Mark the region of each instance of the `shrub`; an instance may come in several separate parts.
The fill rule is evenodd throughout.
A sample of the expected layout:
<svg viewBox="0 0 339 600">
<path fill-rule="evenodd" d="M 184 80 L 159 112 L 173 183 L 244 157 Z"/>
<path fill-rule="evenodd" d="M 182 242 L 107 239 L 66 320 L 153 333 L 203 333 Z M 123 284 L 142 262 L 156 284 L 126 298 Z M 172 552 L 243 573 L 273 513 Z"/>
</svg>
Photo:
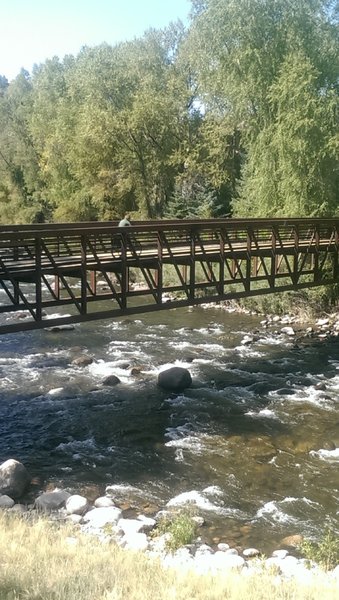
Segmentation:
<svg viewBox="0 0 339 600">
<path fill-rule="evenodd" d="M 180 512 L 164 516 L 159 522 L 155 532 L 156 535 L 161 534 L 170 533 L 171 535 L 166 544 L 167 549 L 173 552 L 179 548 L 193 542 L 194 538 L 196 537 L 197 525 L 193 518 L 193 514 L 185 509 Z"/>
<path fill-rule="evenodd" d="M 334 532 L 329 529 L 327 529 L 320 541 L 304 540 L 299 547 L 300 552 L 308 559 L 313 561 L 320 565 L 325 571 L 332 570 L 339 562 L 339 537 Z"/>
</svg>

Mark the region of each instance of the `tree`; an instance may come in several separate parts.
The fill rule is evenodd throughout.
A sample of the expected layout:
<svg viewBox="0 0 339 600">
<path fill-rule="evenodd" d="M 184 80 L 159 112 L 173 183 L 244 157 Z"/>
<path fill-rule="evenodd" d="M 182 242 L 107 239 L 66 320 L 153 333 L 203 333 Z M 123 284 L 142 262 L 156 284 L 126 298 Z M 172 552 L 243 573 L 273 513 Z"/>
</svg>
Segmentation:
<svg viewBox="0 0 339 600">
<path fill-rule="evenodd" d="M 337 119 L 339 68 L 338 22 L 333 11 L 329 12 L 329 3 L 322 0 L 260 0 L 206 0 L 204 7 L 195 18 L 192 25 L 190 42 L 194 51 L 194 59 L 202 91 L 201 96 L 207 112 L 233 124 L 234 130 L 241 131 L 241 147 L 246 158 L 239 195 L 233 202 L 235 214 L 258 216 L 281 213 L 287 215 L 334 214 L 338 203 L 337 180 L 338 174 L 338 159 L 336 155 L 338 123 Z M 302 111 L 307 106 L 307 117 Z"/>
<path fill-rule="evenodd" d="M 0 173 L 1 179 L 0 188 L 1 222 L 20 222 L 34 221 L 42 219 L 43 203 L 39 191 L 39 169 L 38 158 L 29 127 L 29 121 L 32 109 L 32 87 L 29 75 L 24 69 L 10 85 L 3 77 L 0 98 Z"/>
</svg>

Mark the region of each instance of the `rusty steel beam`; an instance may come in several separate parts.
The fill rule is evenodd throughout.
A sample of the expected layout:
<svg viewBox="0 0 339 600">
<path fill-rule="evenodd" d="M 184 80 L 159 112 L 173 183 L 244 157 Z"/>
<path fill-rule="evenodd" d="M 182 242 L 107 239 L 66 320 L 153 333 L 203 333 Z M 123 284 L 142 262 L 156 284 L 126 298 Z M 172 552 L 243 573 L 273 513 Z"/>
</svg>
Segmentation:
<svg viewBox="0 0 339 600">
<path fill-rule="evenodd" d="M 5 296 L 0 303 L 0 333 L 27 330 L 138 313 L 289 290 L 294 290 L 337 282 L 339 267 L 339 219 L 210 219 L 206 220 L 181 220 L 137 222 L 128 228 L 119 228 L 116 222 L 77 223 L 15 226 L 9 225 L 0 228 L 0 284 Z M 48 319 L 48 310 L 65 306 L 71 315 Z M 15 321 L 15 314 L 24 312 L 26 318 Z M 171 294 L 172 300 L 163 301 L 164 294 Z M 133 283 L 138 278 L 138 287 Z"/>
</svg>

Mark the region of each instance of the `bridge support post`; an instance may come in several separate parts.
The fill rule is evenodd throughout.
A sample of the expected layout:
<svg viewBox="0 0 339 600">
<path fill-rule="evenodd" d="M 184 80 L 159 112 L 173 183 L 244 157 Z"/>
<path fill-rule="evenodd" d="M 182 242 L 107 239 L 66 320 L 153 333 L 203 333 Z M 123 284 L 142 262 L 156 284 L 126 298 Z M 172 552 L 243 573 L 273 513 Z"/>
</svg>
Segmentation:
<svg viewBox="0 0 339 600">
<path fill-rule="evenodd" d="M 271 261 L 270 276 L 269 285 L 272 290 L 275 286 L 275 279 L 277 271 L 277 258 L 276 251 L 277 233 L 275 227 L 272 227 L 272 231 L 271 242 L 272 248 Z"/>
<path fill-rule="evenodd" d="M 333 256 L 333 280 L 338 281 L 339 274 L 338 263 L 339 243 L 339 235 L 338 228 L 335 224 L 335 231 L 334 235 L 335 241 L 335 246 L 336 250 Z"/>
<path fill-rule="evenodd" d="M 219 271 L 219 280 L 218 291 L 219 295 L 223 296 L 224 295 L 224 291 L 225 269 L 225 241 L 221 232 L 220 233 L 220 250 Z"/>
<path fill-rule="evenodd" d="M 163 279 L 163 248 L 162 237 L 160 232 L 158 232 L 157 237 L 157 251 L 158 253 L 157 268 L 155 271 L 155 279 L 157 291 L 157 304 L 162 305 Z"/>
<path fill-rule="evenodd" d="M 90 282 L 91 292 L 95 297 L 97 290 L 97 284 L 96 271 L 92 270 L 90 272 Z"/>
<path fill-rule="evenodd" d="M 194 301 L 195 295 L 195 241 L 195 235 L 193 231 L 192 232 L 191 236 L 190 253 L 190 270 L 189 274 L 190 278 L 189 285 L 189 299 Z"/>
<path fill-rule="evenodd" d="M 246 275 L 244 284 L 245 290 L 248 294 L 250 291 L 251 287 L 251 283 L 252 261 L 252 251 L 251 253 L 252 245 L 252 231 L 248 228 L 247 235 L 247 247 L 246 268 Z"/>
<path fill-rule="evenodd" d="M 42 321 L 42 289 L 41 280 L 42 276 L 41 267 L 41 239 L 36 237 L 35 244 L 35 272 L 36 280 L 35 284 L 36 294 L 36 306 L 35 317 L 37 321 Z"/>
<path fill-rule="evenodd" d="M 299 250 L 299 229 L 297 224 L 295 224 L 294 227 L 294 242 L 293 263 L 293 272 L 292 277 L 293 285 L 297 286 L 298 282 L 299 276 L 298 270 Z"/>
<path fill-rule="evenodd" d="M 129 268 L 127 264 L 127 251 L 128 239 L 127 235 L 122 234 L 121 243 L 121 308 L 123 309 L 127 308 L 127 296 L 129 288 Z"/>
<path fill-rule="evenodd" d="M 314 282 L 320 282 L 319 262 L 320 240 L 320 235 L 319 226 L 315 224 L 315 249 L 313 257 Z"/>
<path fill-rule="evenodd" d="M 82 235 L 81 238 L 81 314 L 84 315 L 87 313 L 87 240 L 86 236 Z"/>
</svg>

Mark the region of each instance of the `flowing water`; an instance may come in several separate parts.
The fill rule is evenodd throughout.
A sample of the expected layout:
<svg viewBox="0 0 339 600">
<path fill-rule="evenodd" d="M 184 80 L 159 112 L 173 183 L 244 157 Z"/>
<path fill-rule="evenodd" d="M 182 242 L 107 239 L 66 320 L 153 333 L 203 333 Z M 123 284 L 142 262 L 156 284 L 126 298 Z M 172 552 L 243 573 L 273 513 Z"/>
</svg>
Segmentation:
<svg viewBox="0 0 339 600">
<path fill-rule="evenodd" d="M 149 512 L 188 500 L 197 505 L 206 522 L 200 533 L 205 542 L 222 541 L 241 546 L 256 546 L 266 553 L 278 547 L 285 536 L 295 534 L 317 536 L 328 525 L 339 531 L 339 426 L 338 405 L 339 383 L 339 343 L 337 339 L 319 341 L 305 340 L 297 343 L 281 333 L 261 327 L 259 317 L 225 312 L 220 309 L 198 307 L 166 311 L 113 321 L 104 320 L 75 326 L 74 331 L 51 332 L 46 330 L 0 336 L 0 462 L 12 457 L 21 460 L 40 484 L 35 491 L 58 485 L 93 498 L 104 493 L 107 486 L 121 503 Z M 157 388 L 157 373 L 172 364 L 188 368 L 193 378 L 193 386 L 178 395 Z M 83 353 L 93 358 L 93 363 L 82 368 L 71 362 Z M 102 386 L 104 377 L 116 374 L 122 382 L 114 387 Z M 254 333 L 253 343 L 241 343 L 245 335 Z"/>
</svg>

